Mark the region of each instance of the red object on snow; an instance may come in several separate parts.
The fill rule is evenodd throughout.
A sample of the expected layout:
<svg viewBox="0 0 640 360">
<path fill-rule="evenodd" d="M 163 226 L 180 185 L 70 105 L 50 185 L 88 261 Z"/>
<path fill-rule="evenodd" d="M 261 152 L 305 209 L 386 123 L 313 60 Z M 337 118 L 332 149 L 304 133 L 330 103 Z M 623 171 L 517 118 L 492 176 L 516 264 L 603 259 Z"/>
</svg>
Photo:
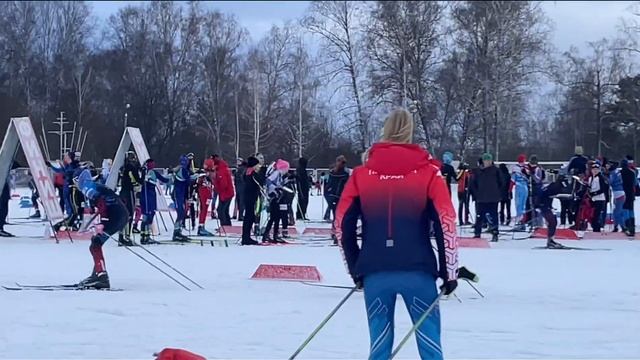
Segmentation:
<svg viewBox="0 0 640 360">
<path fill-rule="evenodd" d="M 580 240 L 579 236 L 577 235 L 576 231 L 569 229 L 557 229 L 554 238 L 557 240 Z M 538 228 L 533 232 L 532 238 L 536 238 L 547 239 L 547 235 L 548 233 L 546 228 Z"/>
<path fill-rule="evenodd" d="M 489 242 L 485 239 L 480 238 L 480 239 L 476 238 L 466 237 L 458 237 L 458 246 L 462 248 L 490 248 Z"/>
<path fill-rule="evenodd" d="M 289 265 L 275 265 L 261 264 L 254 273 L 251 278 L 254 279 L 279 280 L 300 281 L 318 282 L 321 281 L 321 276 L 318 270 L 315 266 Z"/>
<path fill-rule="evenodd" d="M 332 235 L 332 229 L 330 228 L 305 228 L 303 232 L 303 235 L 315 235 L 328 236 Z"/>
<path fill-rule="evenodd" d="M 156 354 L 156 360 L 206 360 L 206 358 L 204 357 L 182 349 L 164 348 L 160 353 Z"/>
</svg>

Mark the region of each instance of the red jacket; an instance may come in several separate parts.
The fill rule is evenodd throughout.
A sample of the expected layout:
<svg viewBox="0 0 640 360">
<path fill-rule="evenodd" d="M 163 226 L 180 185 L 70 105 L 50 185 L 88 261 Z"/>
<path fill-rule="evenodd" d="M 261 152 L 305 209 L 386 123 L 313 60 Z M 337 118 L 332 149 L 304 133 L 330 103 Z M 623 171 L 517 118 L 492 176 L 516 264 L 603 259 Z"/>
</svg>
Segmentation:
<svg viewBox="0 0 640 360">
<path fill-rule="evenodd" d="M 214 189 L 218 195 L 221 201 L 231 200 L 235 195 L 231 173 L 227 163 L 223 159 L 219 159 L 215 161 L 216 169 L 214 183 Z"/>
<path fill-rule="evenodd" d="M 431 219 L 427 205 L 431 202 L 442 225 L 444 235 L 443 244 L 438 244 L 442 250 L 439 259 L 445 259 L 446 264 L 439 264 L 442 271 L 446 266 L 446 275 L 449 281 L 457 278 L 457 240 L 455 224 L 456 214 L 445 182 L 437 165 L 433 164 L 430 154 L 416 145 L 385 143 L 376 143 L 370 150 L 366 164 L 354 170 L 343 191 L 336 212 L 336 234 L 351 275 L 357 278 L 371 273 L 385 271 L 410 271 L 423 270 L 437 276 L 445 271 L 438 272 L 438 265 L 427 230 Z M 362 249 L 357 244 L 356 231 L 358 219 L 362 221 Z"/>
</svg>

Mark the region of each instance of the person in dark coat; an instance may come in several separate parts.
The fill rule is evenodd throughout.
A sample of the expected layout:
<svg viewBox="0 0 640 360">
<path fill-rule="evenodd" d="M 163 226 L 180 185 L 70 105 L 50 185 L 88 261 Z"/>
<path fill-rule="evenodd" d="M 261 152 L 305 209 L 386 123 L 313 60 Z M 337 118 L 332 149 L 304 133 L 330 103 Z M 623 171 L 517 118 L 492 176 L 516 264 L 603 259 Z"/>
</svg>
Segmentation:
<svg viewBox="0 0 640 360">
<path fill-rule="evenodd" d="M 575 146 L 575 154 L 570 160 L 568 165 L 567 170 L 569 176 L 577 175 L 580 176 L 584 176 L 586 172 L 588 159 L 584 155 L 583 146 Z"/>
<path fill-rule="evenodd" d="M 487 221 L 490 230 L 493 236 L 492 241 L 497 241 L 499 232 L 498 229 L 498 204 L 502 199 L 503 177 L 498 168 L 494 165 L 492 156 L 489 152 L 482 155 L 483 167 L 476 172 L 472 178 L 471 185 L 477 206 L 476 219 L 474 231 L 474 238 L 480 238 L 483 220 Z"/>
<path fill-rule="evenodd" d="M 342 154 L 336 158 L 336 162 L 334 168 L 330 171 L 327 182 L 325 184 L 325 189 L 324 194 L 334 219 L 335 219 L 335 211 L 339 200 L 345 185 L 349 177 L 349 175 L 345 168 L 346 168 L 346 159 Z"/>
<path fill-rule="evenodd" d="M 247 167 L 247 163 L 241 158 L 237 158 L 237 168 L 234 174 L 234 183 L 236 196 L 235 198 L 237 213 L 237 221 L 243 221 L 245 212 L 244 199 L 244 176 L 246 172 Z M 236 217 L 234 215 L 234 220 Z"/>
<path fill-rule="evenodd" d="M 623 188 L 625 195 L 625 201 L 623 205 L 625 230 L 626 234 L 631 237 L 635 236 L 635 222 L 634 205 L 637 185 L 638 185 L 637 173 L 630 167 L 629 160 L 625 159 L 621 161 L 621 173 Z"/>
<path fill-rule="evenodd" d="M 445 179 L 450 196 L 451 194 L 451 185 L 456 178 L 456 173 L 454 168 L 451 164 L 453 160 L 453 154 L 450 152 L 445 152 L 442 157 L 443 163 L 441 167 L 441 172 Z"/>
<path fill-rule="evenodd" d="M 2 191 L 0 195 L 0 237 L 13 237 L 14 235 L 8 232 L 3 228 L 6 223 L 6 219 L 8 215 L 9 207 L 9 202 L 11 198 L 10 189 L 9 173 L 6 179 L 5 184 L 3 184 Z M 12 165 L 11 169 L 15 169 L 19 167 L 18 163 L 14 161 Z"/>
<path fill-rule="evenodd" d="M 259 161 L 256 157 L 251 156 L 247 160 L 247 167 L 244 176 L 244 200 L 245 212 L 243 221 L 242 238 L 241 245 L 258 245 L 259 243 L 251 238 L 251 231 L 256 218 L 255 213 L 256 204 L 264 189 L 265 178 L 264 173 L 260 171 L 261 165 Z"/>
<path fill-rule="evenodd" d="M 127 155 L 124 166 L 121 169 L 120 174 L 120 189 L 119 196 L 126 208 L 129 215 L 129 220 L 122 232 L 120 232 L 118 241 L 120 245 L 132 246 L 131 234 L 135 207 L 135 202 L 136 189 L 142 184 L 142 180 L 140 176 L 140 168 L 136 154 L 131 150 Z"/>
<path fill-rule="evenodd" d="M 307 211 L 309 200 L 309 194 L 311 185 L 307 171 L 308 160 L 302 156 L 298 161 L 298 166 L 296 169 L 296 178 L 298 202 L 298 207 L 296 210 L 296 218 L 299 220 L 308 220 L 307 215 Z"/>
<path fill-rule="evenodd" d="M 502 225 L 506 225 L 510 224 L 511 220 L 511 206 L 512 192 L 513 184 L 511 180 L 511 176 L 507 167 L 504 163 L 499 164 L 499 168 L 502 178 L 501 198 L 500 205 L 500 221 Z M 504 216 L 506 211 L 506 217 Z"/>
</svg>

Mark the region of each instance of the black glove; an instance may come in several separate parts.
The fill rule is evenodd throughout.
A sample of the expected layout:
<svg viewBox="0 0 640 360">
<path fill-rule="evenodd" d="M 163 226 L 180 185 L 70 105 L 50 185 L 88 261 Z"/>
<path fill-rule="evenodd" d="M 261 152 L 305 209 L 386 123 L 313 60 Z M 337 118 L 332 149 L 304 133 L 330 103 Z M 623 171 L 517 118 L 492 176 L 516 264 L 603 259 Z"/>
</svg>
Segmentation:
<svg viewBox="0 0 640 360">
<path fill-rule="evenodd" d="M 440 288 L 444 293 L 444 295 L 449 295 L 454 292 L 454 291 L 457 287 L 457 280 L 449 280 L 451 281 L 446 281 L 442 284 Z"/>
<path fill-rule="evenodd" d="M 363 287 L 363 278 L 360 276 L 351 275 L 354 282 L 355 286 L 357 290 L 361 290 Z"/>
</svg>

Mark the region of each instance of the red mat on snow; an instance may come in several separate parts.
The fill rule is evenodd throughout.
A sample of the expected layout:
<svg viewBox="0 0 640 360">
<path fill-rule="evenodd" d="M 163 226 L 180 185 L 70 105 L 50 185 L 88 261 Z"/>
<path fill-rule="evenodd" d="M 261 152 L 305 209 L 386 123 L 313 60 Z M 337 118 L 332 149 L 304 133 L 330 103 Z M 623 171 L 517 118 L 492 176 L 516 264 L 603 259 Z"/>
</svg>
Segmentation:
<svg viewBox="0 0 640 360">
<path fill-rule="evenodd" d="M 88 231 L 83 232 L 69 231 L 70 232 L 64 231 L 57 231 L 56 235 L 59 241 L 69 240 L 70 237 L 72 241 L 81 240 L 91 240 L 92 236 L 92 232 Z M 55 237 L 52 233 L 50 236 L 51 239 L 55 239 Z"/>
<path fill-rule="evenodd" d="M 318 270 L 315 266 L 289 265 L 275 265 L 261 264 L 250 279 L 282 280 L 297 281 L 306 281 L 317 282 L 321 281 L 321 276 Z"/>
<path fill-rule="evenodd" d="M 458 237 L 458 245 L 459 247 L 468 248 L 490 248 L 489 242 L 485 239 L 479 238 L 481 239 L 469 237 Z"/>
<path fill-rule="evenodd" d="M 578 240 L 580 239 L 577 234 L 576 231 L 568 229 L 557 229 L 555 236 L 554 236 L 556 240 Z M 548 233 L 546 228 L 540 228 L 536 229 L 531 237 L 541 239 L 547 239 L 547 235 Z"/>
<path fill-rule="evenodd" d="M 636 234 L 634 238 L 626 236 L 624 233 L 620 232 L 615 233 L 611 232 L 603 232 L 599 233 L 593 232 L 585 232 L 583 236 L 583 240 L 627 240 L 625 241 L 634 240 L 640 240 L 640 234 Z"/>
</svg>

